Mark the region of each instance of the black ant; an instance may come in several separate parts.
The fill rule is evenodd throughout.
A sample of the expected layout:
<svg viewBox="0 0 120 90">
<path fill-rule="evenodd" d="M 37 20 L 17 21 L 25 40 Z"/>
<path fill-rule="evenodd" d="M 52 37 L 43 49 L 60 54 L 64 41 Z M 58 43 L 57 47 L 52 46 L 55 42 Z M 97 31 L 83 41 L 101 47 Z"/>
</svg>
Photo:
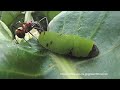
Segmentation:
<svg viewBox="0 0 120 90">
<path fill-rule="evenodd" d="M 18 23 L 21 25 L 19 26 L 21 27 L 17 28 L 14 26 L 12 27 L 16 28 L 15 32 L 15 36 L 16 35 L 20 38 L 22 38 L 27 42 L 24 38 L 25 37 L 25 33 L 29 33 L 33 36 L 35 37 L 30 31 L 34 28 L 35 29 L 40 33 L 44 31 L 45 31 L 41 25 L 40 22 L 45 19 L 46 19 L 47 27 L 48 25 L 48 21 L 46 17 L 43 18 L 39 21 L 34 21 L 36 22 L 31 21 L 26 23 L 22 23 L 19 21 Z M 17 42 L 18 44 L 18 41 L 16 39 L 15 37 L 15 39 Z M 36 37 L 36 39 L 37 39 L 37 38 Z"/>
</svg>

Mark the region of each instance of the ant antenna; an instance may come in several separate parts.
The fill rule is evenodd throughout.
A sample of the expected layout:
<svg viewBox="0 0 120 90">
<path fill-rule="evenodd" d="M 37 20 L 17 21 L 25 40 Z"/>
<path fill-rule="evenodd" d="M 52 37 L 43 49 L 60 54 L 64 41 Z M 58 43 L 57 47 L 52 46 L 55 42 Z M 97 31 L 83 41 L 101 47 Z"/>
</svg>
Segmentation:
<svg viewBox="0 0 120 90">
<path fill-rule="evenodd" d="M 17 21 L 15 25 L 21 24 L 21 22 L 19 20 L 18 23 Z"/>
<path fill-rule="evenodd" d="M 19 20 L 16 24 L 16 25 L 19 24 L 20 26 L 21 27 L 22 27 L 24 23 L 23 23 L 20 21 Z"/>
<path fill-rule="evenodd" d="M 17 29 L 17 27 L 13 25 L 12 24 L 12 28 Z"/>
<path fill-rule="evenodd" d="M 48 21 L 47 17 L 45 17 L 41 19 L 38 21 L 38 24 L 36 21 L 37 25 L 41 26 L 39 27 L 33 25 L 35 30 L 36 28 L 40 34 L 42 32 L 40 31 L 45 31 L 41 25 L 40 22 L 44 20 L 45 18 L 47 25 L 48 28 Z"/>
<path fill-rule="evenodd" d="M 48 26 L 48 21 L 47 17 L 44 17 L 40 20 L 38 21 L 40 22 L 45 19 L 47 24 L 47 28 Z"/>
<path fill-rule="evenodd" d="M 22 19 L 21 19 L 23 23 L 24 21 L 23 17 Z"/>
</svg>

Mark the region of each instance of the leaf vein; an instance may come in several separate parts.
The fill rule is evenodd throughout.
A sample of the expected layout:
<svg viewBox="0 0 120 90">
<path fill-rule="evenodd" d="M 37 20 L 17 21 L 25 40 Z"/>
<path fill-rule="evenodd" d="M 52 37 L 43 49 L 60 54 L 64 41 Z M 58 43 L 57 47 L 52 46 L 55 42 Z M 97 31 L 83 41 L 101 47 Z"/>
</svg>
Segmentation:
<svg viewBox="0 0 120 90">
<path fill-rule="evenodd" d="M 109 14 L 107 13 L 109 12 L 105 12 L 105 13 L 101 19 L 100 21 L 98 17 L 98 19 L 96 23 L 98 24 L 96 25 L 95 26 L 95 30 L 94 28 L 93 32 L 90 37 L 92 39 L 100 29 L 101 24 L 103 24 L 103 23 Z"/>
</svg>

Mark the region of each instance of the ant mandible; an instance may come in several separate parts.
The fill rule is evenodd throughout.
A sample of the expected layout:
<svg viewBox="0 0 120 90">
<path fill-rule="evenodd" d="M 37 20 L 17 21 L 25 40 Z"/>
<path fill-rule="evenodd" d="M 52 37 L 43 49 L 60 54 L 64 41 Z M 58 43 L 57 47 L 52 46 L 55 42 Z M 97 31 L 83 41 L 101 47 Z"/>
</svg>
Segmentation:
<svg viewBox="0 0 120 90">
<path fill-rule="evenodd" d="M 34 21 L 36 22 L 31 21 L 26 23 L 21 23 L 20 21 L 18 22 L 20 25 L 19 29 L 18 27 L 17 29 L 14 25 L 13 27 L 17 30 L 15 30 L 15 35 L 16 35 L 20 38 L 22 38 L 27 42 L 24 37 L 25 37 L 25 33 L 29 33 L 37 39 L 30 31 L 34 28 L 35 29 L 40 33 L 43 31 L 45 31 L 41 25 L 40 22 L 45 19 L 48 27 L 48 21 L 46 17 L 43 18 L 39 21 Z M 18 41 L 16 39 L 15 37 L 15 39 L 17 42 L 18 44 Z"/>
</svg>

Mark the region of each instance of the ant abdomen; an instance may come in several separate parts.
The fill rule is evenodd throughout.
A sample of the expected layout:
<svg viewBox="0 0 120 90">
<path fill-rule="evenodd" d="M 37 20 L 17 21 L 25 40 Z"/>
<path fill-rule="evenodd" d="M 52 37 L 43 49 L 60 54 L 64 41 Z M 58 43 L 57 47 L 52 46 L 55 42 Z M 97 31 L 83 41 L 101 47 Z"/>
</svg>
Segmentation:
<svg viewBox="0 0 120 90">
<path fill-rule="evenodd" d="M 20 38 L 24 38 L 25 36 L 25 32 L 21 29 L 17 29 L 15 32 L 16 35 Z"/>
</svg>

